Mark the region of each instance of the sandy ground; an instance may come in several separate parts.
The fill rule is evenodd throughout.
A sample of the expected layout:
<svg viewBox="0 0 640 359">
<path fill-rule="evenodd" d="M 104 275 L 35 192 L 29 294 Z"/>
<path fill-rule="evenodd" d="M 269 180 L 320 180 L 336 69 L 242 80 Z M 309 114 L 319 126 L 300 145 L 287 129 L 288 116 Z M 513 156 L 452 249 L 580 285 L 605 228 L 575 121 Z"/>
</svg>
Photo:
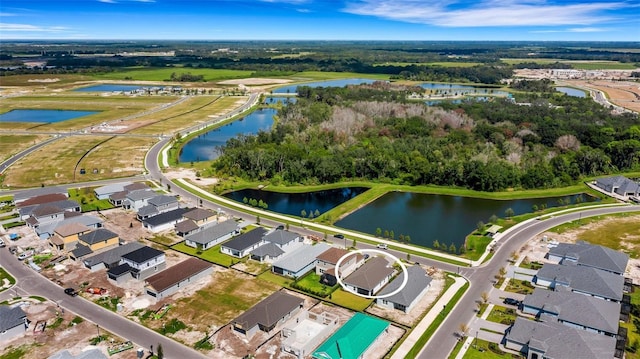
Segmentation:
<svg viewBox="0 0 640 359">
<path fill-rule="evenodd" d="M 196 169 L 191 169 L 183 168 L 181 169 L 173 169 L 164 173 L 164 175 L 170 179 L 181 179 L 179 178 L 187 179 L 201 186 L 207 186 L 214 185 L 218 183 L 218 179 L 214 178 L 196 177 Z"/>
<path fill-rule="evenodd" d="M 640 84 L 628 81 L 617 81 L 595 80 L 591 81 L 577 80 L 566 81 L 564 82 L 577 87 L 583 87 L 594 88 L 605 92 L 610 102 L 622 107 L 629 109 L 636 112 L 640 112 Z"/>
<path fill-rule="evenodd" d="M 599 221 L 586 224 L 580 228 L 575 230 L 565 232 L 561 234 L 550 232 L 544 232 L 536 236 L 521 248 L 518 254 L 520 257 L 525 256 L 528 261 L 532 262 L 536 261 L 541 263 L 545 263 L 548 261 L 544 258 L 550 248 L 547 247 L 550 241 L 555 241 L 563 243 L 574 243 L 580 239 L 580 234 L 584 232 L 607 226 L 611 222 L 621 220 L 618 218 L 608 218 Z M 631 278 L 635 284 L 640 284 L 640 259 L 630 258 L 625 277 Z M 626 220 L 636 221 L 640 221 L 640 216 L 630 216 Z M 638 241 L 633 244 L 629 243 L 629 245 L 638 245 Z"/>
</svg>

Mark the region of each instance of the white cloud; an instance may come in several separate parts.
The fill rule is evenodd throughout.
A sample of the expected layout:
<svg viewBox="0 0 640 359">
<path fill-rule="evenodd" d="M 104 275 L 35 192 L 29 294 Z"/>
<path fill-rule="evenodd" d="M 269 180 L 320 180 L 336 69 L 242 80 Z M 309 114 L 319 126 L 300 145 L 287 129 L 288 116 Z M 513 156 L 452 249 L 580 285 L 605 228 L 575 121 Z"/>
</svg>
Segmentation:
<svg viewBox="0 0 640 359">
<path fill-rule="evenodd" d="M 582 28 L 573 28 L 554 30 L 539 30 L 529 31 L 532 33 L 583 33 L 602 32 L 606 32 L 615 31 L 612 29 L 603 28 L 589 27 L 584 27 Z"/>
<path fill-rule="evenodd" d="M 589 25 L 613 19 L 602 14 L 603 11 L 619 9 L 626 5 L 621 2 L 580 3 L 562 4 L 552 4 L 544 0 L 482 0 L 474 5 L 448 0 L 436 0 L 432 2 L 425 2 L 421 0 L 407 0 L 403 1 L 385 0 L 365 0 L 348 3 L 343 11 L 348 13 L 372 16 L 399 21 L 427 24 L 448 27 L 525 26 Z"/>
<path fill-rule="evenodd" d="M 98 2 L 112 4 L 118 3 L 116 1 L 112 0 L 97 0 Z"/>
<path fill-rule="evenodd" d="M 280 3 L 297 5 L 309 3 L 311 1 L 309 0 L 258 0 L 262 2 L 273 3 Z"/>
<path fill-rule="evenodd" d="M 0 17 L 4 17 L 17 16 L 17 14 L 13 13 L 0 12 Z"/>
<path fill-rule="evenodd" d="M 58 26 L 45 27 L 27 24 L 18 24 L 0 23 L 0 30 L 8 32 L 45 32 L 49 33 L 54 32 L 63 32 L 69 30 L 66 27 Z"/>
</svg>

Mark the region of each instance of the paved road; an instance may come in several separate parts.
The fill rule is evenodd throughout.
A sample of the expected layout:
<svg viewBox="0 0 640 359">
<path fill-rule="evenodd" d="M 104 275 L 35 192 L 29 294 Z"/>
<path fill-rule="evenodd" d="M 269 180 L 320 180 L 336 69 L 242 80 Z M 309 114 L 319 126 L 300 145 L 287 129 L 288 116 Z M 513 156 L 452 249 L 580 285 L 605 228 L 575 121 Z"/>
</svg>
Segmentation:
<svg viewBox="0 0 640 359">
<path fill-rule="evenodd" d="M 52 142 L 57 140 L 64 136 L 55 136 L 20 152 L 14 155 L 0 164 L 0 174 L 4 172 L 4 170 L 16 162 L 23 157 L 48 144 Z"/>
<path fill-rule="evenodd" d="M 16 287 L 2 293 L 1 299 L 8 296 L 12 297 L 16 292 L 20 295 L 33 295 L 45 297 L 58 304 L 63 308 L 91 321 L 110 332 L 127 339 L 140 346 L 146 348 L 152 345 L 162 344 L 166 358 L 207 358 L 204 355 L 184 345 L 146 328 L 117 314 L 95 304 L 79 296 L 71 297 L 63 293 L 63 289 L 21 262 L 5 248 L 0 248 L 0 262 L 7 271 L 18 280 Z"/>
<path fill-rule="evenodd" d="M 563 223 L 578 220 L 582 218 L 607 214 L 635 211 L 640 211 L 640 206 L 625 206 L 621 207 L 612 207 L 587 210 L 560 215 L 541 221 L 533 220 L 505 235 L 498 241 L 493 258 L 482 266 L 477 268 L 463 268 L 460 273 L 469 280 L 470 284 L 468 290 L 428 342 L 417 357 L 426 359 L 441 358 L 447 358 L 457 341 L 456 333 L 461 323 L 469 323 L 475 315 L 476 306 L 475 301 L 481 298 L 481 292 L 489 292 L 492 287 L 494 276 L 498 273 L 500 268 L 508 266 L 508 260 L 513 252 L 518 250 L 528 241 L 538 234 Z"/>
</svg>

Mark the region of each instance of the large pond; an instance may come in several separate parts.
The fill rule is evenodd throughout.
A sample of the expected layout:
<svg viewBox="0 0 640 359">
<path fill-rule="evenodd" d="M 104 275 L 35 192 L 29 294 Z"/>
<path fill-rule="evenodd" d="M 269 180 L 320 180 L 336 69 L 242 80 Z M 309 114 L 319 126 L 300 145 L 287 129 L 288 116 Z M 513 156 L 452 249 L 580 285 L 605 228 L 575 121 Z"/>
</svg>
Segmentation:
<svg viewBox="0 0 640 359">
<path fill-rule="evenodd" d="M 349 200 L 366 191 L 369 188 L 359 187 L 348 187 L 343 188 L 301 193 L 280 193 L 263 190 L 247 189 L 228 193 L 223 196 L 239 202 L 248 202 L 252 200 L 259 201 L 261 200 L 267 204 L 267 209 L 274 212 L 296 216 L 301 216 L 304 209 L 305 218 L 309 218 L 311 214 L 315 217 Z"/>
<path fill-rule="evenodd" d="M 560 206 L 559 200 L 576 203 L 578 196 L 585 201 L 594 201 L 592 197 L 585 195 L 578 195 L 561 197 L 512 200 L 494 200 L 454 196 L 425 194 L 402 192 L 390 192 L 369 204 L 357 210 L 336 223 L 336 226 L 359 231 L 375 235 L 377 228 L 394 232 L 396 240 L 400 234 L 410 235 L 411 243 L 431 248 L 435 239 L 450 246 L 453 242 L 458 249 L 463 244 L 466 236 L 476 229 L 479 221 L 487 223 L 492 215 L 504 218 L 506 209 L 512 208 L 515 215 L 532 212 L 533 205 L 540 206 L 544 204 L 548 207 Z"/>
<path fill-rule="evenodd" d="M 313 82 L 286 86 L 275 89 L 272 93 L 297 93 L 297 86 L 320 87 L 343 87 L 348 85 L 352 85 L 369 84 L 374 82 L 378 80 L 366 79 L 341 79 L 337 80 L 333 80 Z"/>
<path fill-rule="evenodd" d="M 235 137 L 240 134 L 256 134 L 261 130 L 266 131 L 270 130 L 273 124 L 273 117 L 277 111 L 271 108 L 267 108 L 257 110 L 242 118 L 216 129 L 207 132 L 192 139 L 183 146 L 179 158 L 179 162 L 196 162 L 216 159 L 219 155 L 218 147 L 223 145 L 230 139 Z"/>
<path fill-rule="evenodd" d="M 80 92 L 130 92 L 137 91 L 146 87 L 138 85 L 129 85 L 107 84 L 102 84 L 93 86 L 80 88 L 73 91 Z"/>
<path fill-rule="evenodd" d="M 571 96 L 584 98 L 585 96 L 586 98 L 586 94 L 584 91 L 577 89 L 569 87 L 556 87 L 555 89 L 558 91 Z"/>
<path fill-rule="evenodd" d="M 5 122 L 50 123 L 55 123 L 86 116 L 98 113 L 98 111 L 86 111 L 64 110 L 46 110 L 24 109 L 20 109 L 18 110 L 12 110 L 6 113 L 0 114 L 0 122 Z"/>
</svg>

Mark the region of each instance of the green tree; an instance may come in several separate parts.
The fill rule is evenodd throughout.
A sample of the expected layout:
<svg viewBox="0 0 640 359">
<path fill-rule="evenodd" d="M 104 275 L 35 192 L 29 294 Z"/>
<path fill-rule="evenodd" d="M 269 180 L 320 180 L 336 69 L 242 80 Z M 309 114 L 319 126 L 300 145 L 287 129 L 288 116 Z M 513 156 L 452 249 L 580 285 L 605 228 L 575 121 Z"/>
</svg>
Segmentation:
<svg viewBox="0 0 640 359">
<path fill-rule="evenodd" d="M 515 213 L 513 209 L 511 208 L 507 208 L 505 211 L 505 215 L 508 219 L 509 218 L 513 217 Z"/>
<path fill-rule="evenodd" d="M 316 217 L 319 217 L 320 215 L 320 213 L 318 209 L 316 209 L 314 213 L 315 218 Z"/>
<path fill-rule="evenodd" d="M 352 241 L 352 247 L 355 248 L 357 247 L 357 241 L 355 237 Z"/>
<path fill-rule="evenodd" d="M 438 239 L 434 240 L 432 245 L 434 249 L 438 249 L 440 248 L 440 244 L 438 240 L 436 240 Z"/>
<path fill-rule="evenodd" d="M 449 247 L 449 252 L 453 253 L 453 254 L 457 253 L 457 248 L 453 242 Z"/>
<path fill-rule="evenodd" d="M 485 226 L 485 223 L 482 221 L 478 221 L 477 226 L 478 233 L 482 234 L 483 230 Z"/>
<path fill-rule="evenodd" d="M 532 208 L 533 212 L 537 212 L 539 209 L 538 205 L 534 204 L 533 206 L 532 204 Z"/>
<path fill-rule="evenodd" d="M 382 229 L 379 227 L 377 228 L 376 229 L 376 236 L 380 237 L 382 233 Z"/>
<path fill-rule="evenodd" d="M 411 237 L 409 235 L 405 235 L 404 239 L 406 243 L 410 243 L 411 241 Z"/>
<path fill-rule="evenodd" d="M 307 214 L 306 210 L 302 209 L 301 212 L 301 217 L 304 218 L 308 215 Z"/>
<path fill-rule="evenodd" d="M 498 220 L 498 217 L 494 214 L 489 218 L 489 222 L 493 224 L 496 224 Z"/>
<path fill-rule="evenodd" d="M 411 256 L 409 252 L 408 254 L 407 252 L 406 257 L 407 262 L 410 262 L 411 260 Z"/>
<path fill-rule="evenodd" d="M 163 349 L 162 344 L 158 344 L 157 346 L 157 350 L 156 357 L 159 359 L 163 359 L 164 357 Z"/>
<path fill-rule="evenodd" d="M 389 233 L 389 237 L 390 239 L 394 239 L 395 235 L 393 230 L 392 229 Z"/>
<path fill-rule="evenodd" d="M 389 230 L 384 230 L 384 236 L 385 238 L 389 238 L 390 233 Z"/>
</svg>

